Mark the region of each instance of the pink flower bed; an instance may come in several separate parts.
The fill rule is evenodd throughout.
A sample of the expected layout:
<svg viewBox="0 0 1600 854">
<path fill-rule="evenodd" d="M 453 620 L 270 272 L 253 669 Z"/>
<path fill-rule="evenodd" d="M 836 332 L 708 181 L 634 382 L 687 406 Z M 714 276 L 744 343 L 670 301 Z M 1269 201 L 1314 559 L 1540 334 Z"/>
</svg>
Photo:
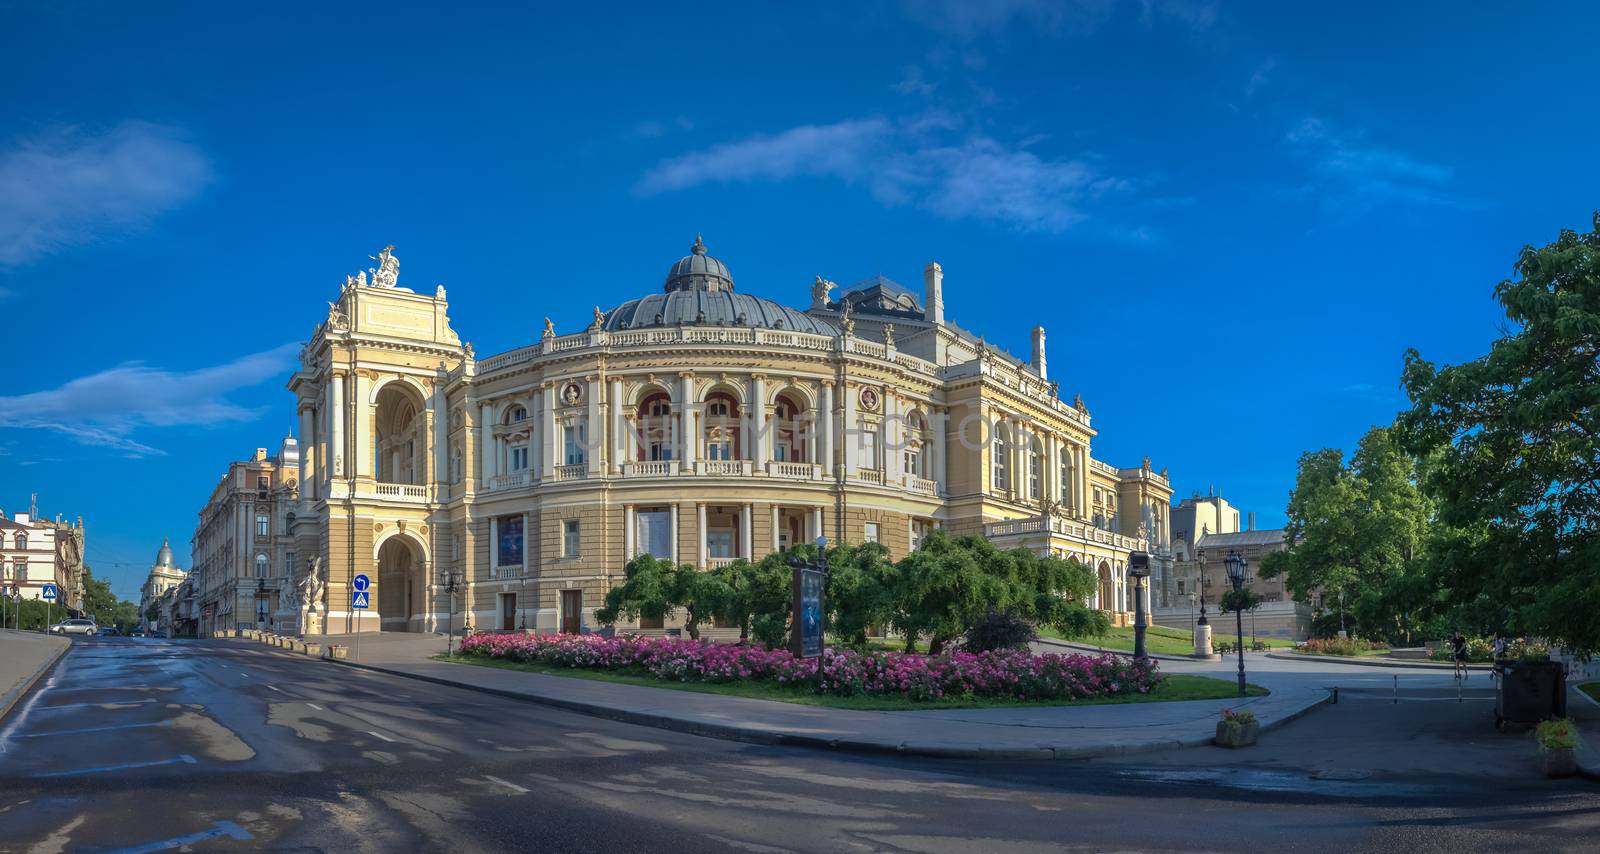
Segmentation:
<svg viewBox="0 0 1600 854">
<path fill-rule="evenodd" d="M 572 635 L 530 636 L 482 634 L 462 640 L 461 655 L 565 667 L 647 674 L 662 680 L 688 682 L 772 681 L 841 696 L 874 695 L 930 700 L 945 697 L 1003 697 L 1021 700 L 1090 698 L 1149 693 L 1163 678 L 1156 663 L 1112 655 L 1035 655 L 1018 651 L 976 653 L 957 652 L 936 656 L 887 652 L 859 653 L 846 650 L 827 650 L 819 687 L 816 661 L 797 659 L 787 651 L 655 637 Z"/>
</svg>

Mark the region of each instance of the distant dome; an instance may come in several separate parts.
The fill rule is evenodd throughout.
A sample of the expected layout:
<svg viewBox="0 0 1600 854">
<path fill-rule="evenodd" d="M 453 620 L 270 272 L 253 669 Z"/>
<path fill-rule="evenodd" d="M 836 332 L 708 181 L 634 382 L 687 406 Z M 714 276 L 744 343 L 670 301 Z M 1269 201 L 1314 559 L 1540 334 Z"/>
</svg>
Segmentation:
<svg viewBox="0 0 1600 854">
<path fill-rule="evenodd" d="M 697 235 L 690 254 L 672 265 L 662 292 L 629 301 L 604 314 L 603 329 L 613 332 L 639 328 L 683 326 L 716 326 L 788 330 L 836 337 L 839 331 L 832 323 L 764 298 L 734 292 L 734 283 L 726 265 L 707 254 L 703 240 Z"/>
<path fill-rule="evenodd" d="M 707 249 L 698 233 L 691 249 L 691 254 L 682 258 L 671 267 L 665 282 L 664 290 L 668 292 L 684 290 L 734 290 L 734 284 L 729 269 L 721 261 L 707 254 Z"/>
<path fill-rule="evenodd" d="M 162 547 L 160 549 L 156 561 L 156 566 L 170 568 L 174 566 L 173 561 L 173 553 L 168 538 L 164 538 Z"/>
</svg>

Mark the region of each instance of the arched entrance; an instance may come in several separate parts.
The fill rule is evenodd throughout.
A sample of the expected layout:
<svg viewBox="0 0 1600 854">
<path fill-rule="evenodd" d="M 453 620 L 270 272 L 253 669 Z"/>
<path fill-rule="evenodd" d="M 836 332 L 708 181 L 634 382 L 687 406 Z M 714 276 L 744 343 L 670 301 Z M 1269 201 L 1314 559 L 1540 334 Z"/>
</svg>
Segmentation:
<svg viewBox="0 0 1600 854">
<path fill-rule="evenodd" d="M 376 602 L 382 631 L 424 631 L 426 596 L 423 551 L 406 536 L 394 536 L 383 542 L 379 548 L 377 557 Z"/>
<path fill-rule="evenodd" d="M 1113 613 L 1117 611 L 1116 592 L 1115 582 L 1111 568 L 1108 563 L 1102 562 L 1098 568 L 1099 580 L 1099 609 Z"/>
</svg>

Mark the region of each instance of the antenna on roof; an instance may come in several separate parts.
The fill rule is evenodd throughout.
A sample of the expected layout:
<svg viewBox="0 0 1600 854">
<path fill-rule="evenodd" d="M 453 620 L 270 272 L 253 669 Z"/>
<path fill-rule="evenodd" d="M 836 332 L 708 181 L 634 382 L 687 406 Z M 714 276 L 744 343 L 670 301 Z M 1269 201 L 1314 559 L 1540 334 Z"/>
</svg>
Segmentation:
<svg viewBox="0 0 1600 854">
<path fill-rule="evenodd" d="M 37 492 L 31 492 L 29 516 L 30 521 L 38 516 L 37 507 Z"/>
</svg>

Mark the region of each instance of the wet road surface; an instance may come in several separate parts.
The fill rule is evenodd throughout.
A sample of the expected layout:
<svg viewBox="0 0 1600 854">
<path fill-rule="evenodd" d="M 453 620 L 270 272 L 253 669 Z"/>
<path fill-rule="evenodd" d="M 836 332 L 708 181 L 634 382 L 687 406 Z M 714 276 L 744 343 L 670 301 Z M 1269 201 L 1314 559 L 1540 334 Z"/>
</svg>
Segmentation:
<svg viewBox="0 0 1600 854">
<path fill-rule="evenodd" d="M 1362 775 L 1296 768 L 1297 758 L 1271 734 L 1262 741 L 1277 751 L 1266 764 L 1210 748 L 1115 762 L 985 763 L 897 759 L 733 743 L 619 723 L 478 693 L 324 663 L 253 644 L 131 639 L 84 639 L 5 722 L 0 737 L 0 851 L 302 850 L 307 851 L 798 851 L 1023 852 L 1069 850 L 1507 850 L 1593 850 L 1600 835 L 1600 787 L 1581 781 L 1549 782 L 1513 774 L 1484 779 L 1458 773 Z M 1336 749 L 1337 741 L 1312 739 L 1319 711 L 1279 732 L 1301 726 L 1312 751 Z M 1360 730 L 1364 717 L 1343 711 L 1328 720 L 1339 732 Z"/>
</svg>

